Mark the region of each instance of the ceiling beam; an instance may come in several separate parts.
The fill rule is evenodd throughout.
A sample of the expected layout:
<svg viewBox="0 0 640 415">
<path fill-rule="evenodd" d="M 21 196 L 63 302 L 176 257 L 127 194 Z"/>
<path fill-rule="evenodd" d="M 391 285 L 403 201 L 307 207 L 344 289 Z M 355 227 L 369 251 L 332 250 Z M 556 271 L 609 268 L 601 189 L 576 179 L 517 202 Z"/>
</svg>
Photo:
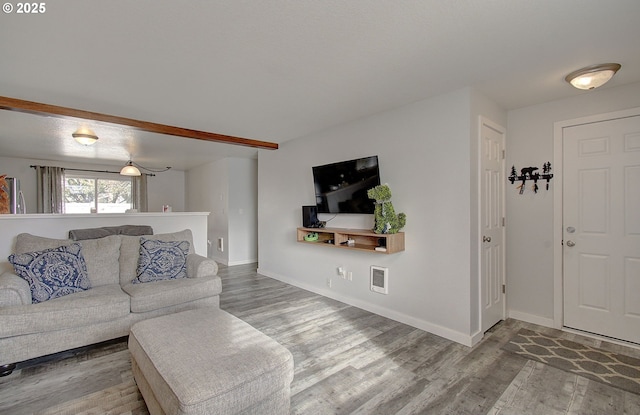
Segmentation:
<svg viewBox="0 0 640 415">
<path fill-rule="evenodd" d="M 256 140 L 208 132 L 189 129 L 110 115 L 87 111 L 35 102 L 0 96 L 0 109 L 47 116 L 53 116 L 63 118 L 70 117 L 114 124 L 130 127 L 137 130 L 200 140 L 272 150 L 278 149 L 277 143 Z"/>
</svg>

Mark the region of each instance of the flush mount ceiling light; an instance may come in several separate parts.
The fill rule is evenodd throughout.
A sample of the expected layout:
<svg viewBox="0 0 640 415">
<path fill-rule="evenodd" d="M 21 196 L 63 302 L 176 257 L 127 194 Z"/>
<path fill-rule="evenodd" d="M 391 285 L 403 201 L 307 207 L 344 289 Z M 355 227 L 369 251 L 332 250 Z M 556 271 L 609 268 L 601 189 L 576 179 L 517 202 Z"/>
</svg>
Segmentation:
<svg viewBox="0 0 640 415">
<path fill-rule="evenodd" d="M 79 143 L 83 145 L 92 145 L 98 140 L 98 136 L 96 135 L 94 131 L 86 127 L 82 127 L 75 131 L 72 135 L 75 140 Z"/>
<path fill-rule="evenodd" d="M 593 65 L 575 71 L 569 74 L 565 78 L 565 80 L 578 89 L 588 90 L 596 88 L 601 86 L 608 82 L 621 67 L 621 65 L 616 63 L 607 63 L 603 64 Z"/>
<path fill-rule="evenodd" d="M 155 173 L 162 172 L 169 170 L 172 167 L 167 167 L 163 169 L 158 170 L 150 169 L 133 162 L 130 159 L 125 166 L 120 170 L 120 175 L 129 176 L 139 176 L 142 174 L 139 168 Z"/>
</svg>

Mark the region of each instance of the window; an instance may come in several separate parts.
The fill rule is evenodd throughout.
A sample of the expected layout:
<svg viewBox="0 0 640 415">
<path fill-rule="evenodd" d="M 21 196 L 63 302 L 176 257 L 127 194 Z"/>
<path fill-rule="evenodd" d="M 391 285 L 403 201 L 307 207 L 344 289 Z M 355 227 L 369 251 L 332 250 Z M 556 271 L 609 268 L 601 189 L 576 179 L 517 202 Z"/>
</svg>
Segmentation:
<svg viewBox="0 0 640 415">
<path fill-rule="evenodd" d="M 98 213 L 123 213 L 127 210 L 133 208 L 132 189 L 132 180 L 129 178 L 123 178 L 117 174 L 82 172 L 75 173 L 71 172 L 65 172 L 65 184 L 64 195 L 65 213 L 90 213 L 93 208 Z"/>
</svg>

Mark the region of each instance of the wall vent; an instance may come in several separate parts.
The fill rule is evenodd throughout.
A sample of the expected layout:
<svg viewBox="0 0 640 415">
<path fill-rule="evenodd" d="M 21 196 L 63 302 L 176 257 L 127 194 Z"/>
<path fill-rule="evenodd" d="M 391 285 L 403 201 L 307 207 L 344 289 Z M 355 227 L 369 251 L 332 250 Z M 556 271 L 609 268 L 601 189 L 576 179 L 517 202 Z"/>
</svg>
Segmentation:
<svg viewBox="0 0 640 415">
<path fill-rule="evenodd" d="M 372 291 L 383 294 L 388 294 L 388 268 L 384 267 L 375 266 L 371 266 L 370 271 L 370 286 Z"/>
</svg>

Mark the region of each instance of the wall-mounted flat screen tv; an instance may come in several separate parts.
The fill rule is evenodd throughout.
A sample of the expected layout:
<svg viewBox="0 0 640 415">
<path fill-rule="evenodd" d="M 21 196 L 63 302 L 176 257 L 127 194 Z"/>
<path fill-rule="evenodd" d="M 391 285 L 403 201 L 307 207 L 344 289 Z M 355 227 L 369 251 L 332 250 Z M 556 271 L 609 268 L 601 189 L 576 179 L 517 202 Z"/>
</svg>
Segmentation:
<svg viewBox="0 0 640 415">
<path fill-rule="evenodd" d="M 374 201 L 367 196 L 367 190 L 380 184 L 378 160 L 377 155 L 363 158 L 313 167 L 313 172 L 316 201 L 318 213 L 349 213 L 372 214 L 374 210 Z"/>
</svg>

